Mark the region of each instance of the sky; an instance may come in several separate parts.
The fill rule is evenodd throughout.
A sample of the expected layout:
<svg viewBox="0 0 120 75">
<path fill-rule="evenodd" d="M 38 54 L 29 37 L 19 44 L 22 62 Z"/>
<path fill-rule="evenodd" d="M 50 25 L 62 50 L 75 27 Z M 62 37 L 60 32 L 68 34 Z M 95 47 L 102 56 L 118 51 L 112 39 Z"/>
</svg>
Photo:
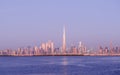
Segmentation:
<svg viewBox="0 0 120 75">
<path fill-rule="evenodd" d="M 105 46 L 109 46 L 111 41 L 112 41 L 113 45 L 118 46 L 120 46 L 120 0 L 0 0 L 0 50 L 2 49 L 6 49 L 10 48 L 11 49 L 15 49 L 19 47 L 35 46 L 35 45 L 39 46 L 42 42 L 47 42 L 48 40 L 52 40 L 55 44 L 56 47 L 61 47 L 62 43 L 62 38 L 63 28 L 65 25 L 66 31 L 66 38 L 67 46 L 71 46 L 71 44 L 75 44 L 76 45 L 81 41 L 89 48 L 94 48 L 100 46 L 98 45 Z"/>
</svg>

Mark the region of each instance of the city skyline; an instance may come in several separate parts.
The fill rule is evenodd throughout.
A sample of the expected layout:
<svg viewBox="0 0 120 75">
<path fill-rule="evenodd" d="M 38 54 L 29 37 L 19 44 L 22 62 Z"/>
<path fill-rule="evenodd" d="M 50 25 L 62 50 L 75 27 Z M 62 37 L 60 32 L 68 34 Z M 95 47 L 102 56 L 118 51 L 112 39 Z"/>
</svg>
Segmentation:
<svg viewBox="0 0 120 75">
<path fill-rule="evenodd" d="M 67 40 L 66 37 L 66 29 L 64 24 L 63 29 L 63 33 L 61 38 L 62 39 L 58 41 L 62 43 L 58 46 L 56 46 L 56 42 L 53 41 L 55 40 L 48 39 L 48 40 L 40 42 L 36 45 L 29 45 L 21 47 L 20 46 L 16 48 L 10 48 L 0 49 L 0 50 L 4 50 L 9 49 L 15 50 L 19 48 L 25 48 L 29 47 L 27 48 L 32 47 L 37 47 L 38 46 L 39 48 L 40 45 L 44 47 L 45 47 L 45 43 L 46 41 L 46 45 L 48 43 L 47 47 L 48 45 L 49 47 L 49 43 L 53 43 L 51 44 L 54 45 L 54 48 L 62 48 L 62 51 L 63 53 L 67 51 L 66 50 L 72 46 L 77 46 L 77 44 L 80 48 L 82 45 L 82 40 L 70 43 L 69 43 L 71 45 L 67 45 L 69 44 L 67 43 L 68 41 L 65 40 Z M 94 45 L 94 47 L 90 47 L 86 45 L 88 44 L 86 43 L 84 43 L 87 47 L 88 49 L 97 50 L 98 50 L 99 46 L 108 47 L 112 48 L 110 47 L 115 46 L 119 47 L 119 45 L 114 45 L 114 42 L 113 41 L 109 41 L 109 43 L 107 45 L 97 44 L 96 48 Z M 47 41 L 48 41 L 49 42 L 47 42 Z"/>
<path fill-rule="evenodd" d="M 62 44 L 60 47 L 55 47 L 55 43 L 53 41 L 49 40 L 47 42 L 43 42 L 38 46 L 35 45 L 34 47 L 29 46 L 27 47 L 22 48 L 18 48 L 14 50 L 15 49 L 10 49 L 0 50 L 0 56 L 120 56 L 120 46 L 114 46 L 111 40 L 110 45 L 109 47 L 105 46 L 105 47 L 100 45 L 98 49 L 94 49 L 86 47 L 85 44 L 84 44 L 80 41 L 77 45 L 73 44 L 69 47 L 67 47 L 66 40 L 66 30 L 64 25 L 63 29 L 63 31 L 62 42 L 61 40 Z"/>
<path fill-rule="evenodd" d="M 64 25 L 63 30 L 63 34 L 62 34 L 63 36 L 61 37 L 62 41 L 60 42 L 62 42 L 61 46 L 57 47 L 55 46 L 55 42 L 54 42 L 50 40 L 46 41 L 48 42 L 43 42 L 40 44 L 39 45 L 39 46 L 36 45 L 32 47 L 33 46 L 29 46 L 21 48 L 13 49 L 9 49 L 9 48 L 4 50 L 0 50 L 0 56 L 65 56 L 63 55 L 68 56 L 119 56 L 120 54 L 120 46 L 114 46 L 112 42 L 112 40 L 109 45 L 110 46 L 105 46 L 99 45 L 97 49 L 89 48 L 82 42 L 80 41 L 77 45 L 73 44 L 69 47 L 68 47 L 66 43 L 67 43 L 66 40 L 66 29 Z"/>
<path fill-rule="evenodd" d="M 49 1 L 35 0 L 37 1 L 29 0 L 20 0 L 14 1 L 16 0 L 8 1 L 10 0 L 5 1 L 0 1 L 0 49 L 3 50 L 8 48 L 12 49 L 16 49 L 20 47 L 35 46 L 39 46 L 40 43 L 45 42 L 50 39 L 51 40 L 55 42 L 55 47 L 59 47 L 63 44 L 60 42 L 64 39 L 61 39 L 63 32 L 61 31 L 63 27 L 64 24 L 66 28 L 66 43 L 67 47 L 70 47 L 72 43 L 73 44 L 77 45 L 80 41 L 84 42 L 87 47 L 90 48 L 97 49 L 99 45 L 106 46 L 110 47 L 110 44 L 111 40 L 114 46 L 119 46 L 120 44 L 120 38 L 119 40 L 120 34 L 119 36 L 120 28 L 119 30 L 120 24 L 120 20 L 119 22 L 120 16 L 120 8 L 119 10 L 120 4 L 119 6 L 120 2 L 119 0 L 112 1 L 114 0 L 105 0 L 107 1 L 102 0 L 98 1 L 94 0 L 91 1 L 87 0 L 88 1 L 80 0 L 73 1 L 67 0 L 62 0 L 58 1 L 54 0 L 53 1 Z"/>
</svg>

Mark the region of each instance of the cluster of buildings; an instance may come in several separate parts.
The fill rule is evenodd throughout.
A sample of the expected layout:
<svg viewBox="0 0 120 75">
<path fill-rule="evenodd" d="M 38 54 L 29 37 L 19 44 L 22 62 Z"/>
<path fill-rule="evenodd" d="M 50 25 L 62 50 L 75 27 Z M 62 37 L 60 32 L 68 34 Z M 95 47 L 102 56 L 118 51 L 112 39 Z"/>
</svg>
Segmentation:
<svg viewBox="0 0 120 75">
<path fill-rule="evenodd" d="M 78 46 L 72 46 L 69 48 L 65 48 L 65 50 L 63 50 L 63 47 L 57 48 L 54 47 L 54 43 L 51 41 L 47 41 L 49 42 L 43 43 L 38 47 L 38 46 L 23 48 L 19 48 L 16 50 L 9 50 L 11 49 L 4 50 L 0 50 L 0 55 L 9 56 L 33 56 L 48 55 L 82 55 L 87 53 L 87 50 L 85 46 L 80 42 Z"/>
<path fill-rule="evenodd" d="M 93 54 L 102 55 L 120 55 L 120 47 L 109 47 L 111 48 L 106 47 L 102 48 L 104 47 L 100 46 L 98 51 L 95 53 Z"/>
<path fill-rule="evenodd" d="M 54 46 L 54 42 L 50 41 L 43 43 L 38 47 L 38 46 L 23 48 L 19 48 L 16 50 L 12 50 L 8 49 L 4 50 L 0 50 L 0 55 L 3 56 L 36 56 L 51 55 L 90 55 L 92 56 L 97 55 L 101 56 L 105 55 L 103 56 L 107 55 L 105 56 L 112 55 L 120 55 L 120 48 L 118 47 L 115 48 L 111 46 L 110 48 L 106 47 L 104 48 L 100 46 L 99 49 L 100 50 L 91 50 L 87 49 L 85 45 L 81 42 L 79 42 L 78 46 L 74 46 L 74 45 L 69 48 L 66 47 L 66 40 L 65 27 L 63 31 L 63 36 L 62 47 L 59 48 L 55 48 Z"/>
</svg>

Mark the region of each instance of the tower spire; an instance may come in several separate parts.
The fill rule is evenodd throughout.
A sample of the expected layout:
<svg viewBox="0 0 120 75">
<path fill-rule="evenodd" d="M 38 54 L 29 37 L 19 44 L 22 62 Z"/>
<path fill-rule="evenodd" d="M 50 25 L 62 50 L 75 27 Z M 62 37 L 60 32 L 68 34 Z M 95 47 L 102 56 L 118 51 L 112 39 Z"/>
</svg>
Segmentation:
<svg viewBox="0 0 120 75">
<path fill-rule="evenodd" d="M 66 53 L 66 36 L 65 29 L 65 25 L 63 28 L 63 44 L 62 49 L 63 47 L 63 53 Z"/>
</svg>

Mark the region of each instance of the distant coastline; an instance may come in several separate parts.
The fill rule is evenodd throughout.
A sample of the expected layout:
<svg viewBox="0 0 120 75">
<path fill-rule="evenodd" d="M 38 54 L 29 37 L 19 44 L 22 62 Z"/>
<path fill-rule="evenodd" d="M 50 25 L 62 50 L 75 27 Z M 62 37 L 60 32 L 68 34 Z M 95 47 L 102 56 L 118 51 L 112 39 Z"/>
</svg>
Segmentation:
<svg viewBox="0 0 120 75">
<path fill-rule="evenodd" d="M 60 54 L 62 55 L 55 55 L 49 54 L 47 55 L 24 55 L 22 56 L 23 55 L 19 56 L 15 55 L 17 56 L 11 55 L 0 55 L 0 57 L 31 57 L 44 56 L 120 56 L 119 54 L 113 55 L 79 55 L 75 54 L 77 55 L 72 54 L 70 55 L 71 54 L 67 55 Z"/>
</svg>

